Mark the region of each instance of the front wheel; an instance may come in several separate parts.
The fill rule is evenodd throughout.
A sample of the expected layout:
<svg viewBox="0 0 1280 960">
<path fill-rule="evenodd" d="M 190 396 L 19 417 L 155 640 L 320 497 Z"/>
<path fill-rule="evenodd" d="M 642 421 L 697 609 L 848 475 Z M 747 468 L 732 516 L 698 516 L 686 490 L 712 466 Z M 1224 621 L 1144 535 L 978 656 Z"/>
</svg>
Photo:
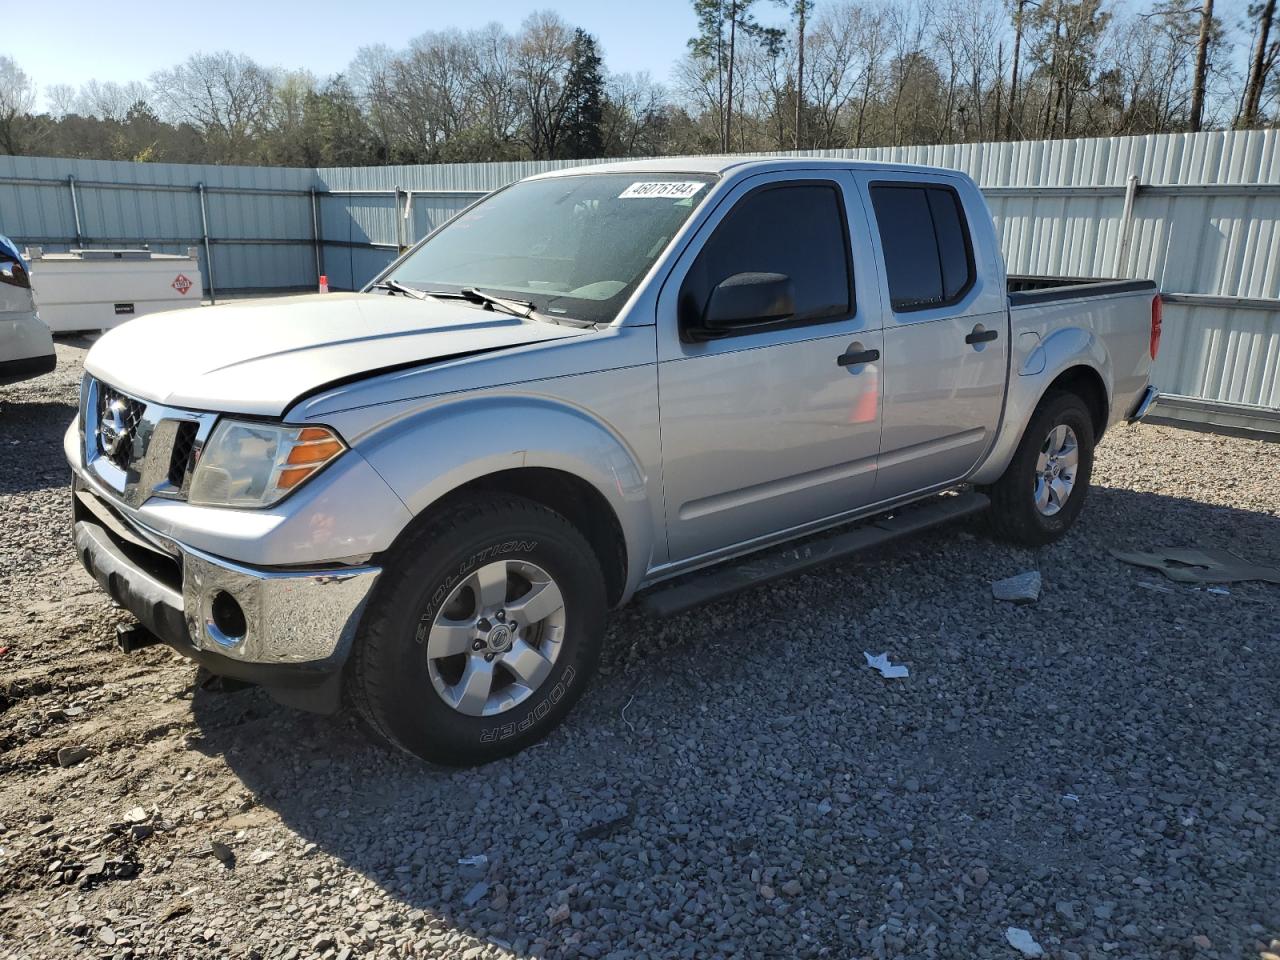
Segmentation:
<svg viewBox="0 0 1280 960">
<path fill-rule="evenodd" d="M 1092 418 L 1082 398 L 1070 393 L 1052 392 L 1044 398 L 1034 414 L 1006 471 L 988 490 L 992 501 L 991 521 L 996 533 L 1008 540 L 1028 546 L 1044 545 L 1063 536 L 1075 521 L 1084 505 L 1091 475 L 1095 442 Z"/>
<path fill-rule="evenodd" d="M 409 534 L 392 552 L 359 634 L 348 689 L 363 718 L 389 742 L 428 761 L 457 765 L 479 764 L 516 751 L 540 739 L 564 718 L 595 670 L 604 627 L 606 595 L 602 573 L 593 551 L 579 532 L 560 515 L 532 501 L 497 495 L 455 504 Z"/>
</svg>

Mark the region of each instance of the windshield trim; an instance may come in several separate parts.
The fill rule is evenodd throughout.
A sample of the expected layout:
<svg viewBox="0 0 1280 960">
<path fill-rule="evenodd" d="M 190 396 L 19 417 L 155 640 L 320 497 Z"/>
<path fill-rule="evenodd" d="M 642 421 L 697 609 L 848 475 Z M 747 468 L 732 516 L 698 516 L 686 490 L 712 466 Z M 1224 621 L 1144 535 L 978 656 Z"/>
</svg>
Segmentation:
<svg viewBox="0 0 1280 960">
<path fill-rule="evenodd" d="M 698 179 L 706 182 L 707 188 L 695 201 L 689 215 L 654 258 L 646 271 L 638 277 L 627 296 L 610 319 L 596 321 L 568 314 L 553 315 L 536 306 L 531 317 L 553 323 L 566 321 L 571 325 L 587 324 L 598 329 L 630 325 L 654 325 L 656 317 L 637 319 L 633 316 L 638 300 L 646 294 L 653 278 L 670 266 L 709 212 L 719 204 L 724 186 L 731 178 L 727 174 L 700 170 L 665 170 L 649 172 L 641 170 L 582 169 L 569 172 L 553 171 L 516 180 L 479 197 L 445 220 L 403 252 L 360 289 L 366 294 L 393 274 L 423 246 L 460 217 L 517 185 L 529 182 L 577 179 L 599 176 L 664 179 Z M 526 299 L 527 292 L 485 284 L 489 291 L 504 294 L 506 299 Z M 422 288 L 419 281 L 399 280 L 404 285 Z M 440 282 L 435 287 L 452 287 L 461 285 Z"/>
</svg>

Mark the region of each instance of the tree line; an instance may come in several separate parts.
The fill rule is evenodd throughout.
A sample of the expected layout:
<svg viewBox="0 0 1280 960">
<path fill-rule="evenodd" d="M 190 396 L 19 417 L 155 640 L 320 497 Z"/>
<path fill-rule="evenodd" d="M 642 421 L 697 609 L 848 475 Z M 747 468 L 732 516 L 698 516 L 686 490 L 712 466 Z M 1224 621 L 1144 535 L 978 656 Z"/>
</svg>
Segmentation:
<svg viewBox="0 0 1280 960">
<path fill-rule="evenodd" d="M 360 48 L 344 72 L 321 79 L 308 71 L 269 68 L 235 52 L 200 53 L 139 83 L 91 82 L 78 89 L 56 83 L 40 88 L 12 57 L 0 56 L 0 153 L 151 161 L 316 166 L 608 157 L 1105 136 L 1267 126 L 1280 123 L 1280 41 L 1275 0 L 1251 3 L 1235 35 L 1248 42 L 1245 71 L 1233 70 L 1232 34 L 1209 0 L 1160 0 L 1142 13 L 1125 13 L 1110 0 L 691 0 L 698 30 L 665 84 L 646 74 L 608 71 L 595 37 L 548 10 L 532 14 L 514 33 L 496 23 L 481 29 L 424 32 L 399 50 L 383 45 Z"/>
</svg>

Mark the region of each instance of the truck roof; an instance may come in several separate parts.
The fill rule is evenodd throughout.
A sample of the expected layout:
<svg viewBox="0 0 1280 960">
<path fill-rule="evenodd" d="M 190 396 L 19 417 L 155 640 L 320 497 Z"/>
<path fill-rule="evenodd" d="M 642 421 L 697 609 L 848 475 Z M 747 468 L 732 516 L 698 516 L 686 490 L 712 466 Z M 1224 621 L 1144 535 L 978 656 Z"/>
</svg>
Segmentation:
<svg viewBox="0 0 1280 960">
<path fill-rule="evenodd" d="M 758 172 L 775 168 L 794 169 L 801 168 L 862 169 L 916 171 L 938 171 L 957 172 L 944 168 L 913 164 L 805 156 L 769 156 L 708 155 L 617 161 L 569 167 L 536 175 L 537 179 L 589 173 L 619 173 L 628 174 L 661 173 L 693 173 L 722 175 L 730 171 L 737 173 L 747 170 Z"/>
</svg>

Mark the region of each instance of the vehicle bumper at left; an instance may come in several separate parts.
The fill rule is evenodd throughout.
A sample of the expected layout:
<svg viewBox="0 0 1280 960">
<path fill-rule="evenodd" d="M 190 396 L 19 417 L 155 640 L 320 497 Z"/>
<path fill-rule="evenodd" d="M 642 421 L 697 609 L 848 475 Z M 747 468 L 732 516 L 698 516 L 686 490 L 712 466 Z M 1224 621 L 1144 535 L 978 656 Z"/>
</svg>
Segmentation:
<svg viewBox="0 0 1280 960">
<path fill-rule="evenodd" d="M 117 603 L 129 610 L 153 635 L 215 674 L 260 684 L 294 705 L 325 711 L 337 707 L 341 671 L 350 651 L 361 612 L 381 569 L 370 565 L 298 570 L 258 569 L 217 558 L 142 528 L 127 519 L 77 476 L 73 491 L 74 545 L 82 563 Z"/>
<path fill-rule="evenodd" d="M 56 354 L 52 353 L 45 355 L 0 361 L 0 385 L 13 383 L 43 375 L 52 372 L 56 367 Z"/>
</svg>

